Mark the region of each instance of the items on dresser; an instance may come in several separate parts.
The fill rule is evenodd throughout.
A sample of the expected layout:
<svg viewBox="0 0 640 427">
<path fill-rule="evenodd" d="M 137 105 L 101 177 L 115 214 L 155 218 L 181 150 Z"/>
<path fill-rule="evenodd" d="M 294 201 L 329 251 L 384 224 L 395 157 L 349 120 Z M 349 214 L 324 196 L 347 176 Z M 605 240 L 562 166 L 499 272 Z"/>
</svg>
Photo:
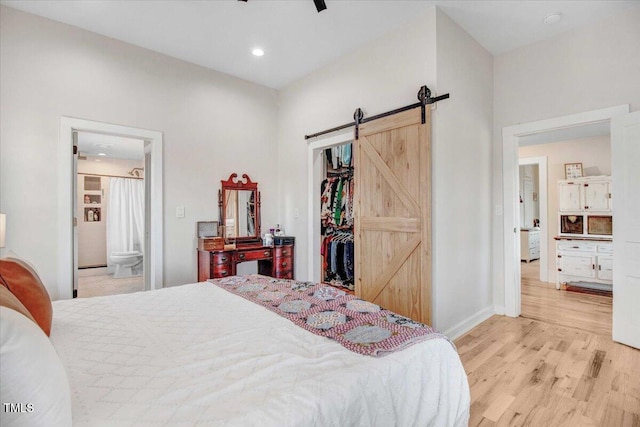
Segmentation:
<svg viewBox="0 0 640 427">
<path fill-rule="evenodd" d="M 575 239 L 560 237 L 556 237 L 557 269 L 557 277 L 556 288 L 560 290 L 560 285 L 564 283 L 574 283 L 579 286 L 604 290 L 612 290 L 613 244 L 611 240 L 587 239 Z"/>
<path fill-rule="evenodd" d="M 533 260 L 540 258 L 540 232 L 539 228 L 534 228 L 530 229 L 523 229 L 520 231 L 521 241 L 521 261 L 531 262 Z"/>
</svg>

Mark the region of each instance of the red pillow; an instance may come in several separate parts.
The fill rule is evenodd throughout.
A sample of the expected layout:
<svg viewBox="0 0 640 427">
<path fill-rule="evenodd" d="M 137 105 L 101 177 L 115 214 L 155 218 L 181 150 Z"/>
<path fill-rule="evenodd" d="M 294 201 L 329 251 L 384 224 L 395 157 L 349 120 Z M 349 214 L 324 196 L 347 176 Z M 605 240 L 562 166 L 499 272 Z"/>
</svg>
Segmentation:
<svg viewBox="0 0 640 427">
<path fill-rule="evenodd" d="M 0 278 L 6 287 L 22 304 L 28 310 L 32 317 L 48 337 L 50 333 L 53 312 L 50 298 L 48 292 L 35 271 L 26 263 L 20 260 L 11 258 L 0 259 Z"/>
</svg>

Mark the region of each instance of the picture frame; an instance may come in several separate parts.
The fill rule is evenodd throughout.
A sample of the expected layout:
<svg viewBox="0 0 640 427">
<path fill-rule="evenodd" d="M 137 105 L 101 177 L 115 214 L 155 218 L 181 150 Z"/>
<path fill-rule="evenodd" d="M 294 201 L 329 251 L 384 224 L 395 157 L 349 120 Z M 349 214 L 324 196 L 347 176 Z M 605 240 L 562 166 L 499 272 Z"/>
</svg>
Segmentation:
<svg viewBox="0 0 640 427">
<path fill-rule="evenodd" d="M 566 163 L 564 164 L 565 174 L 565 179 L 570 179 L 583 177 L 583 167 L 582 163 Z"/>
</svg>

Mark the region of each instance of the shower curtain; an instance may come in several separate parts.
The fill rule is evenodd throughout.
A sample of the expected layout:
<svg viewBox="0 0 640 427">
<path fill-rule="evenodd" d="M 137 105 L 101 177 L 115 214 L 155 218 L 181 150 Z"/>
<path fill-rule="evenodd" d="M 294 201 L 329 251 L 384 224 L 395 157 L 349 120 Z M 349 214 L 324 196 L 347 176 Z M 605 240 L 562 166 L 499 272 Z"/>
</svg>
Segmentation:
<svg viewBox="0 0 640 427">
<path fill-rule="evenodd" d="M 110 179 L 110 186 L 108 206 L 106 221 L 107 245 L 107 264 L 109 273 L 114 269 L 109 256 L 114 252 L 125 252 L 136 251 L 143 252 L 144 244 L 144 181 L 139 179 L 119 178 L 111 178 Z"/>
</svg>

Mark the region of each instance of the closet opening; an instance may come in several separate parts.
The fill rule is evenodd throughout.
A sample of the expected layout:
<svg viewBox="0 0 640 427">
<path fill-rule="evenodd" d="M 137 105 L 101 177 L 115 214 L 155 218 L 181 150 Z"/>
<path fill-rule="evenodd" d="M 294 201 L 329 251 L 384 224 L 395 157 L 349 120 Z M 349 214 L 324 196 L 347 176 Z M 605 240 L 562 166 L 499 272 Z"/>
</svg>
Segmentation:
<svg viewBox="0 0 640 427">
<path fill-rule="evenodd" d="M 308 181 L 309 185 L 308 192 L 309 196 L 308 203 L 309 208 L 308 220 L 310 225 L 308 228 L 309 232 L 308 239 L 309 244 L 308 251 L 308 277 L 315 282 L 319 282 L 324 279 L 322 257 L 320 251 L 322 246 L 323 232 L 321 222 L 321 189 L 322 183 L 326 178 L 327 171 L 326 164 L 326 155 L 325 150 L 353 143 L 353 129 L 347 129 L 339 133 L 334 134 L 328 137 L 316 140 L 308 144 L 308 168 L 309 174 Z"/>
</svg>

